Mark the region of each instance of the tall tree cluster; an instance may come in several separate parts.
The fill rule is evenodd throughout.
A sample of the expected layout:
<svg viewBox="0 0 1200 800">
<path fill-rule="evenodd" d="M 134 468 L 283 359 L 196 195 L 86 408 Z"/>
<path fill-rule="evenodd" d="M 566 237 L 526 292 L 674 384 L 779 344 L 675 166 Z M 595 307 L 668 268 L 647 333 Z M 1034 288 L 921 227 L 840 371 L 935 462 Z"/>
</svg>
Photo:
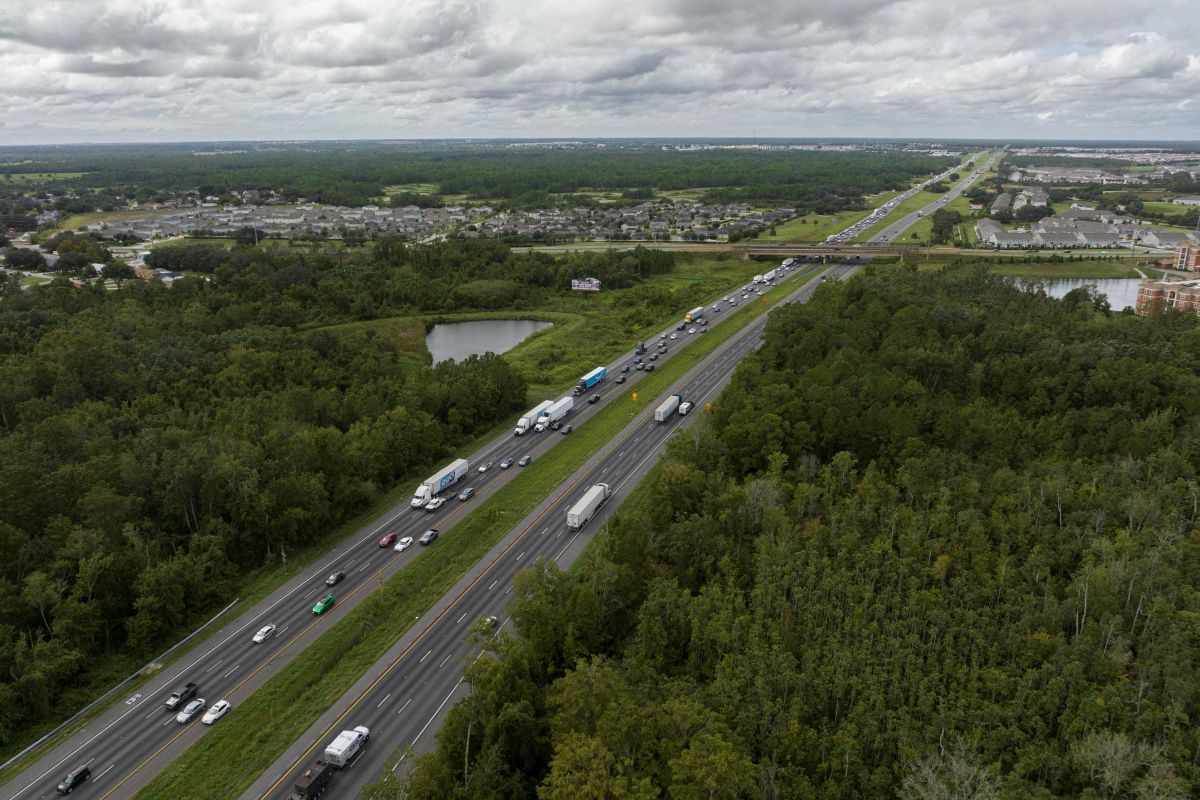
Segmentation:
<svg viewBox="0 0 1200 800">
<path fill-rule="evenodd" d="M 400 778 L 389 775 L 367 797 L 583 800 L 606 798 L 1005 798 L 1186 798 L 1200 780 L 1200 626 L 1200 482 L 1199 327 L 1194 319 L 1113 314 L 1094 292 L 1079 290 L 1059 302 L 968 267 L 935 274 L 880 267 L 845 283 L 824 285 L 810 303 L 776 311 L 763 347 L 743 364 L 709 416 L 674 439 L 646 499 L 615 517 L 584 568 L 566 575 L 544 562 L 519 576 L 511 611 L 515 631 L 466 668 L 471 695 L 451 711 L 434 750 Z"/>
</svg>

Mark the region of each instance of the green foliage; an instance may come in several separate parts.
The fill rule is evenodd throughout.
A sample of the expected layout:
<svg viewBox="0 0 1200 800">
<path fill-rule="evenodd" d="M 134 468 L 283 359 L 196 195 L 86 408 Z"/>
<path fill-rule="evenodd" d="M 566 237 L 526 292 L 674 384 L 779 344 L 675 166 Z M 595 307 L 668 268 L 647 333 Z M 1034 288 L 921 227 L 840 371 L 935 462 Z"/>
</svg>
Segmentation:
<svg viewBox="0 0 1200 800">
<path fill-rule="evenodd" d="M 473 695 L 451 711 L 434 753 L 420 760 L 407 779 L 374 786 L 371 797 L 564 797 L 999 798 L 1185 798 L 1198 779 L 1200 692 L 1193 677 L 1200 657 L 1200 546 L 1197 539 L 1200 384 L 1194 365 L 1200 330 L 1195 320 L 1113 314 L 1086 292 L 1059 303 L 972 268 L 933 273 L 871 268 L 859 279 L 823 286 L 811 303 L 777 311 L 763 347 L 745 362 L 707 420 L 674 439 L 646 502 L 615 517 L 584 570 L 569 576 L 544 563 L 518 577 L 511 612 L 517 635 L 467 669 Z"/>
</svg>

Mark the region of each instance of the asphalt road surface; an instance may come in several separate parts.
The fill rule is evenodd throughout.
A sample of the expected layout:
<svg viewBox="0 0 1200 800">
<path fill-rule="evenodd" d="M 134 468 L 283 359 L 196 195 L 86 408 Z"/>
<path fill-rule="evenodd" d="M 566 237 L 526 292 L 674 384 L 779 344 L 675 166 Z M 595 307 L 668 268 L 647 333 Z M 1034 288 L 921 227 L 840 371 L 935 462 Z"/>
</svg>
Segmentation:
<svg viewBox="0 0 1200 800">
<path fill-rule="evenodd" d="M 500 469 L 500 461 L 529 454 L 537 459 L 564 438 L 558 432 L 528 433 L 517 438 L 509 430 L 469 457 L 470 474 L 442 494 L 448 501 L 435 513 L 409 507 L 408 497 L 317 562 L 208 638 L 198 648 L 143 687 L 137 689 L 38 760 L 3 787 L 0 797 L 15 800 L 54 797 L 57 783 L 69 769 L 87 764 L 93 778 L 76 791 L 76 796 L 102 798 L 130 797 L 207 730 L 198 719 L 181 726 L 162 704 L 176 687 L 190 681 L 200 684 L 199 695 L 210 705 L 221 698 L 229 700 L 236 715 L 237 705 L 314 641 L 321 633 L 418 554 L 419 544 L 400 554 L 378 543 L 387 532 L 417 538 L 428 528 L 437 528 L 442 536 L 451 535 L 454 524 L 503 485 L 521 468 Z M 574 410 L 563 422 L 578 427 L 614 398 L 636 388 L 643 373 L 630 368 L 624 386 L 615 383 L 622 367 L 631 363 L 631 350 L 607 366 L 609 378 L 576 399 Z M 656 363 L 662 363 L 699 336 L 681 333 Z M 332 609 L 317 617 L 311 609 L 328 592 L 337 598 Z M 275 635 L 260 645 L 252 642 L 255 632 L 268 623 L 278 626 Z M 731 315 L 728 309 L 710 317 L 709 327 L 716 327 Z M 455 496 L 467 486 L 475 488 L 476 496 L 465 503 Z M 334 586 L 326 586 L 326 577 L 337 570 L 346 576 Z M 476 466 L 491 460 L 494 466 L 480 474 Z M 602 398 L 592 405 L 586 400 L 597 392 Z M 658 334 L 646 341 L 652 353 Z M 675 333 L 674 325 L 664 332 Z"/>
</svg>

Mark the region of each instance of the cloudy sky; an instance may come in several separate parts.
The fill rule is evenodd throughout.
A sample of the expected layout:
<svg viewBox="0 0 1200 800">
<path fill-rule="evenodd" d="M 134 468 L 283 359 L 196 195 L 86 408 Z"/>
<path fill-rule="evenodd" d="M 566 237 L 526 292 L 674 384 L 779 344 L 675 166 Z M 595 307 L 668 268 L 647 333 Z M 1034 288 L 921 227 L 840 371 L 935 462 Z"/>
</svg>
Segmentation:
<svg viewBox="0 0 1200 800">
<path fill-rule="evenodd" d="M 83 142 L 333 138 L 679 136 L 874 136 L 1200 139 L 1200 0 L 776 0 L 41 0 L 1 0 L 0 5 L 0 144 Z"/>
</svg>

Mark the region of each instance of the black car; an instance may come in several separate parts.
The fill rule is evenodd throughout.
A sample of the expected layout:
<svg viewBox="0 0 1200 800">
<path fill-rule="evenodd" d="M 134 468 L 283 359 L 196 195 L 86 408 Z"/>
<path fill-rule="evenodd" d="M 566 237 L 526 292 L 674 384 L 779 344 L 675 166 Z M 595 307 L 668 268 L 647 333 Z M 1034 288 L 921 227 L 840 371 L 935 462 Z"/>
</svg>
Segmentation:
<svg viewBox="0 0 1200 800">
<path fill-rule="evenodd" d="M 602 397 L 598 394 L 593 394 L 588 401 L 589 404 L 594 404 L 599 402 Z"/>
<path fill-rule="evenodd" d="M 653 372 L 655 369 L 655 365 L 653 364 L 648 364 L 645 370 L 647 372 Z"/>
<path fill-rule="evenodd" d="M 325 582 L 327 585 L 332 586 L 340 582 L 345 576 L 344 572 L 340 571 L 336 571 L 328 576 Z"/>
<path fill-rule="evenodd" d="M 437 529 L 428 529 L 418 540 L 421 545 L 427 545 L 433 542 L 437 538 L 438 534 Z"/>
<path fill-rule="evenodd" d="M 626 373 L 630 370 L 628 365 L 624 365 L 621 369 L 621 373 Z"/>
<path fill-rule="evenodd" d="M 562 428 L 561 433 L 563 435 L 569 434 L 573 431 L 573 427 L 571 425 L 567 425 Z"/>
<path fill-rule="evenodd" d="M 676 328 L 677 331 L 681 331 L 685 330 L 687 326 L 686 325 L 685 323 L 680 323 Z"/>
<path fill-rule="evenodd" d="M 81 766 L 68 773 L 56 787 L 56 792 L 61 795 L 68 794 L 84 782 L 90 777 L 90 769 L 86 766 Z"/>
</svg>

